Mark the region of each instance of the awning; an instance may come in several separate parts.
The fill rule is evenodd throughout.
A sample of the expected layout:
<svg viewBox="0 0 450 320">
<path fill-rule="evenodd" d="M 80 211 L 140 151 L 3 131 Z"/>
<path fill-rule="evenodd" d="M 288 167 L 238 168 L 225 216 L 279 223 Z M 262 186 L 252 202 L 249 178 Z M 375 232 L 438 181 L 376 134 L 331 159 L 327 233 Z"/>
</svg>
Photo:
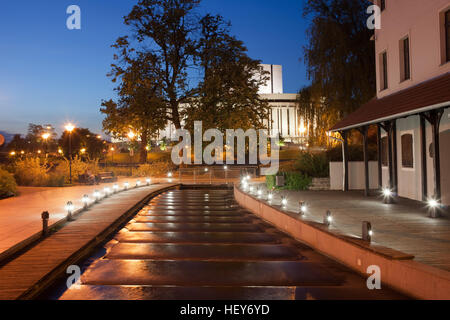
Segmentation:
<svg viewBox="0 0 450 320">
<path fill-rule="evenodd" d="M 426 81 L 414 86 L 392 94 L 380 99 L 373 99 L 332 127 L 329 131 L 339 131 L 352 129 L 368 125 L 405 117 L 435 109 L 450 106 L 450 72 L 440 76 Z"/>
</svg>

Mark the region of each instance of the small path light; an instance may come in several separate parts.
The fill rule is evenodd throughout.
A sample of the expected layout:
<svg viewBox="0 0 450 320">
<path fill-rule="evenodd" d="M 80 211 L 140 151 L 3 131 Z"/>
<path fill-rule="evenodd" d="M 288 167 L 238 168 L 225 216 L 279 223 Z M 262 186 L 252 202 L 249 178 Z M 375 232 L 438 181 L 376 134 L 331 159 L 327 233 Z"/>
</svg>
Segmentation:
<svg viewBox="0 0 450 320">
<path fill-rule="evenodd" d="M 207 172 L 210 170 L 207 168 L 205 168 L 204 171 Z"/>
<path fill-rule="evenodd" d="M 270 205 L 273 199 L 273 194 L 271 191 L 268 195 L 268 201 Z"/>
<path fill-rule="evenodd" d="M 173 176 L 172 172 L 170 172 L 167 174 L 168 178 L 174 177 Z"/>
<path fill-rule="evenodd" d="M 151 182 L 151 179 L 149 178 L 147 178 L 146 181 L 147 186 L 150 186 Z"/>
<path fill-rule="evenodd" d="M 226 166 L 225 164 L 223 168 L 225 169 L 223 170 L 225 170 L 229 169 L 228 168 L 227 164 Z"/>
<path fill-rule="evenodd" d="M 333 218 L 330 210 L 327 210 L 326 214 L 324 218 L 324 223 L 327 227 L 331 226 L 332 222 L 333 222 Z"/>
<path fill-rule="evenodd" d="M 136 184 L 136 188 L 141 186 L 141 181 L 139 180 L 137 180 Z"/>
<path fill-rule="evenodd" d="M 67 219 L 68 221 L 72 221 L 72 214 L 74 210 L 74 206 L 72 202 L 70 201 L 68 201 L 65 207 L 65 208 L 67 212 Z"/>
<path fill-rule="evenodd" d="M 93 194 L 94 198 L 95 198 L 95 202 L 98 203 L 100 199 L 100 195 L 101 196 L 99 191 L 95 190 Z"/>
<path fill-rule="evenodd" d="M 84 194 L 82 198 L 82 202 L 84 205 L 84 209 L 87 209 L 89 204 L 89 196 L 85 194 L 85 196 Z"/>
<path fill-rule="evenodd" d="M 117 193 L 119 191 L 119 187 L 118 184 L 115 184 L 114 183 L 113 188 L 114 193 Z"/>
<path fill-rule="evenodd" d="M 42 230 L 42 236 L 46 236 L 48 234 L 48 230 L 49 212 L 47 211 L 43 211 L 41 215 L 43 227 Z"/>
<path fill-rule="evenodd" d="M 301 215 L 305 215 L 307 212 L 307 206 L 306 202 L 302 201 L 300 201 L 299 204 L 300 209 L 300 213 Z"/>
<path fill-rule="evenodd" d="M 439 212 L 440 205 L 439 201 L 433 198 L 429 199 L 428 202 L 429 216 L 432 218 L 438 218 L 439 216 Z"/>
<path fill-rule="evenodd" d="M 288 201 L 286 197 L 282 197 L 282 202 L 281 200 L 282 206 L 284 209 L 287 207 Z"/>
<path fill-rule="evenodd" d="M 259 187 L 257 191 L 258 198 L 261 198 L 262 196 L 262 191 Z"/>
<path fill-rule="evenodd" d="M 126 191 L 129 187 L 129 182 L 125 182 L 124 184 L 124 188 Z"/>
<path fill-rule="evenodd" d="M 372 238 L 373 233 L 371 223 L 367 221 L 363 221 L 362 226 L 362 239 L 370 243 Z"/>
<path fill-rule="evenodd" d="M 253 185 L 252 187 L 251 185 L 249 189 L 250 193 L 253 193 L 254 189 Z"/>
<path fill-rule="evenodd" d="M 105 197 L 108 197 L 110 195 L 111 191 L 112 190 L 108 187 L 105 187 L 104 190 Z"/>
<path fill-rule="evenodd" d="M 384 203 L 389 204 L 392 202 L 392 198 L 393 194 L 392 190 L 386 187 L 385 189 L 384 187 L 382 191 L 384 199 Z"/>
</svg>

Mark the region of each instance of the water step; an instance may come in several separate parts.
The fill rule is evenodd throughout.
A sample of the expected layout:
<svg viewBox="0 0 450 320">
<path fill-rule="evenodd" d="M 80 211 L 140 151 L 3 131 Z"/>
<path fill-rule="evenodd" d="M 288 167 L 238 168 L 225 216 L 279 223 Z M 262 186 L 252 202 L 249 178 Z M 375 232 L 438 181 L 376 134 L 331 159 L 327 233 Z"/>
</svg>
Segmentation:
<svg viewBox="0 0 450 320">
<path fill-rule="evenodd" d="M 174 223 L 170 224 L 164 223 L 136 223 L 128 226 L 127 229 L 131 231 L 166 231 L 179 232 L 194 231 L 217 232 L 250 232 L 261 231 L 261 228 L 256 225 L 252 224 L 237 224 L 215 223 L 211 224 L 205 223 Z"/>
</svg>

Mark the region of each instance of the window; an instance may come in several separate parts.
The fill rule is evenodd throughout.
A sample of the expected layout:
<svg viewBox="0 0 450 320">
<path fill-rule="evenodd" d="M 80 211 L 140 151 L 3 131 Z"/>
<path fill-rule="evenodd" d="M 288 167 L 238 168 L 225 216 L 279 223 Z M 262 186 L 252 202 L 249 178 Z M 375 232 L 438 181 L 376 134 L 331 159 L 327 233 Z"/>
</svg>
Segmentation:
<svg viewBox="0 0 450 320">
<path fill-rule="evenodd" d="M 388 80 L 387 61 L 387 53 L 386 51 L 380 54 L 380 85 L 381 91 L 387 89 L 388 87 Z"/>
<path fill-rule="evenodd" d="M 380 7 L 381 11 L 384 11 L 386 8 L 386 0 L 380 0 Z"/>
<path fill-rule="evenodd" d="M 448 10 L 445 14 L 445 23 L 444 28 L 445 26 L 445 34 L 446 52 L 446 62 L 449 62 L 450 60 L 450 10 Z"/>
<path fill-rule="evenodd" d="M 414 168 L 413 144 L 413 135 L 411 134 L 403 134 L 401 137 L 402 162 L 402 167 L 405 168 Z"/>
<path fill-rule="evenodd" d="M 381 138 L 381 154 L 382 166 L 387 167 L 388 165 L 388 137 L 386 136 Z"/>
<path fill-rule="evenodd" d="M 400 41 L 400 55 L 401 81 L 409 80 L 411 76 L 410 63 L 410 44 L 409 37 L 406 37 Z"/>
</svg>

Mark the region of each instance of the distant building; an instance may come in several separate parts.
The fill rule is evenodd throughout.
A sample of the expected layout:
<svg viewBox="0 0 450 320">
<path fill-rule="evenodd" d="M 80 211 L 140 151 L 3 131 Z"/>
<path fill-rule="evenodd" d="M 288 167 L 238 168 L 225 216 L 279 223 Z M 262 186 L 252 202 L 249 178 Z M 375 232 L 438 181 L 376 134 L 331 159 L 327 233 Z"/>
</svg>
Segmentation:
<svg viewBox="0 0 450 320">
<path fill-rule="evenodd" d="M 260 87 L 259 91 L 261 99 L 267 100 L 271 108 L 271 111 L 268 118 L 265 123 L 271 136 L 281 135 L 287 142 L 298 142 L 300 138 L 299 127 L 300 129 L 301 122 L 298 116 L 297 105 L 297 94 L 289 94 L 283 93 L 283 82 L 282 65 L 274 65 L 264 64 L 262 66 L 263 70 L 269 72 L 270 79 L 266 82 L 266 84 Z M 171 124 L 164 130 L 160 132 L 160 138 L 166 137 L 175 140 L 175 127 Z"/>
<path fill-rule="evenodd" d="M 363 132 L 370 126 L 376 126 L 379 131 L 378 143 L 379 147 L 378 177 L 369 176 L 367 168 L 365 175 L 367 190 L 371 179 L 378 179 L 380 188 L 389 188 L 398 196 L 424 201 L 433 199 L 450 206 L 450 18 L 450 2 L 446 0 L 425 1 L 421 0 L 378 0 L 373 2 L 381 7 L 381 29 L 375 31 L 374 35 L 376 56 L 377 96 L 358 110 L 334 126 L 331 131 L 341 132 L 345 139 L 349 131 L 357 129 Z M 344 190 L 349 188 L 348 182 L 354 178 L 357 173 L 348 171 L 348 165 L 344 175 Z"/>
</svg>

